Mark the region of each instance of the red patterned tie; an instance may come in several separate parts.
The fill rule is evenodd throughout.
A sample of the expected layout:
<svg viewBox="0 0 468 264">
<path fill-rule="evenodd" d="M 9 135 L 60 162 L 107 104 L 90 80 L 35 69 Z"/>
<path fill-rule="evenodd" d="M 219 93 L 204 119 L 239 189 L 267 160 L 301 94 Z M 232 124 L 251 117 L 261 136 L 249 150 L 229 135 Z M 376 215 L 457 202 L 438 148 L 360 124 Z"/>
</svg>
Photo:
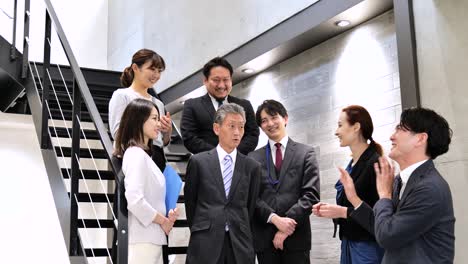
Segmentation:
<svg viewBox="0 0 468 264">
<path fill-rule="evenodd" d="M 281 143 L 275 143 L 276 150 L 276 154 L 275 165 L 277 171 L 280 172 L 282 164 L 283 158 L 282 159 Z"/>
</svg>

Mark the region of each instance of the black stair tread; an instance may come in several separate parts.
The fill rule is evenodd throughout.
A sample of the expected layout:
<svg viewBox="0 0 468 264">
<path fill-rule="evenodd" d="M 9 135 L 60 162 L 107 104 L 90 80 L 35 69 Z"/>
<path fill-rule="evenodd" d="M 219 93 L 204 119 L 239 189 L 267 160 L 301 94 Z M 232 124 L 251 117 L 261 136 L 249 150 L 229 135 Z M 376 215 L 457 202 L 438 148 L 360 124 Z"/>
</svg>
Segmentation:
<svg viewBox="0 0 468 264">
<path fill-rule="evenodd" d="M 168 247 L 168 253 L 169 255 L 176 254 L 186 254 L 187 252 L 187 247 Z"/>
<path fill-rule="evenodd" d="M 96 159 L 107 159 L 107 155 L 105 150 L 103 149 L 91 149 L 92 156 Z M 56 146 L 55 149 L 57 155 L 61 156 L 63 152 L 64 157 L 70 157 L 71 155 L 71 148 L 69 147 L 61 147 L 60 151 L 60 147 Z M 91 158 L 91 155 L 88 149 L 81 148 L 79 154 L 80 158 Z"/>
<path fill-rule="evenodd" d="M 82 170 L 84 175 L 85 179 L 96 180 L 100 179 L 99 178 L 98 173 L 96 170 Z M 112 171 L 99 171 L 99 174 L 102 180 L 113 180 L 115 179 L 114 174 Z M 68 174 L 69 173 L 71 173 L 69 169 L 62 168 L 61 171 L 64 178 L 69 178 Z M 83 177 L 82 175 L 80 171 L 79 175 L 81 180 Z"/>
<path fill-rule="evenodd" d="M 187 220 L 183 219 L 179 219 L 181 220 L 176 220 L 175 224 L 174 222 L 174 227 L 180 228 L 184 227 L 188 227 L 188 223 Z"/>
<path fill-rule="evenodd" d="M 60 109 L 52 108 L 50 108 L 51 113 L 54 119 L 62 120 L 62 116 L 60 112 Z M 81 114 L 81 121 L 85 121 L 87 122 L 92 120 L 88 111 L 82 111 Z M 62 109 L 65 119 L 71 121 L 72 119 L 72 110 Z M 108 114 L 106 113 L 101 113 L 103 112 L 99 113 L 104 123 L 107 123 L 108 121 Z"/>
<path fill-rule="evenodd" d="M 70 137 L 72 133 L 72 129 L 70 128 L 59 127 L 55 127 L 55 129 L 53 127 L 50 127 L 51 136 L 54 137 L 70 138 L 69 137 L 69 135 L 70 134 Z M 83 132 L 84 132 L 85 135 L 87 139 L 98 140 L 100 139 L 98 134 L 96 130 L 87 129 L 83 129 L 83 130 L 82 132 L 80 128 L 80 138 L 83 139 L 84 139 Z M 55 131 L 56 129 L 57 133 L 55 133 Z M 69 134 L 68 135 L 67 131 L 68 130 Z"/>
<path fill-rule="evenodd" d="M 110 203 L 111 202 L 112 203 L 114 198 L 114 194 L 95 193 L 91 193 L 90 195 L 93 202 L 100 203 L 107 203 L 106 195 L 108 198 Z M 88 193 L 78 193 L 77 196 L 79 202 L 90 202 L 90 199 Z"/>
<path fill-rule="evenodd" d="M 111 256 L 112 249 L 111 248 L 105 249 L 107 248 L 92 248 L 94 249 L 89 248 L 85 248 L 85 255 L 88 257 L 102 257 Z"/>
<path fill-rule="evenodd" d="M 109 219 L 78 219 L 78 228 L 99 228 L 99 226 L 102 228 L 114 228 L 115 226 L 113 220 Z M 99 224 L 98 222 L 99 220 Z"/>
</svg>

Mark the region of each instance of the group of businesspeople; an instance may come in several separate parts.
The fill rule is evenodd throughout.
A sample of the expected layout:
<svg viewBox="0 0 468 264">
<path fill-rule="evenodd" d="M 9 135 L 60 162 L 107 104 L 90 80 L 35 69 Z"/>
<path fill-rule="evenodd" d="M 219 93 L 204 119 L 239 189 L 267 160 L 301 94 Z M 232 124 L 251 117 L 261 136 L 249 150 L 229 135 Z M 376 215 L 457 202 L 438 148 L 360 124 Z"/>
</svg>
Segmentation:
<svg viewBox="0 0 468 264">
<path fill-rule="evenodd" d="M 295 141 L 287 135 L 288 112 L 280 102 L 273 100 L 264 100 L 255 113 L 250 101 L 231 96 L 233 67 L 225 59 L 217 57 L 205 64 L 203 71 L 206 95 L 185 101 L 181 122 L 181 132 L 185 147 L 193 154 L 188 164 L 184 189 L 185 211 L 190 231 L 186 264 L 254 264 L 256 258 L 260 264 L 279 263 L 310 263 L 311 235 L 310 215 L 332 219 L 341 240 L 341 263 L 454 263 L 454 217 L 451 193 L 447 183 L 435 168 L 433 160 L 448 151 L 452 132 L 446 120 L 434 111 L 426 108 L 411 108 L 403 111 L 399 122 L 390 138 L 393 145 L 388 156 L 399 164 L 400 172 L 396 177 L 394 168 L 384 156 L 382 148 L 372 137 L 374 128 L 370 114 L 363 106 L 353 105 L 341 109 L 335 134 L 342 146 L 351 149 L 351 159 L 347 167 L 337 169 L 336 204 L 320 202 L 319 164 L 313 147 Z M 111 133 L 115 141 L 115 155 L 122 159 L 129 224 L 129 263 L 163 263 L 162 246 L 167 244 L 167 237 L 179 215 L 179 210 L 165 206 L 164 146 L 170 143 L 172 120 L 152 88 L 166 67 L 163 58 L 152 50 L 142 49 L 134 54 L 131 64 L 123 72 L 121 80 L 124 87 L 115 91 L 109 104 L 109 122 Z M 259 128 L 267 135 L 268 139 L 257 149 Z"/>
</svg>

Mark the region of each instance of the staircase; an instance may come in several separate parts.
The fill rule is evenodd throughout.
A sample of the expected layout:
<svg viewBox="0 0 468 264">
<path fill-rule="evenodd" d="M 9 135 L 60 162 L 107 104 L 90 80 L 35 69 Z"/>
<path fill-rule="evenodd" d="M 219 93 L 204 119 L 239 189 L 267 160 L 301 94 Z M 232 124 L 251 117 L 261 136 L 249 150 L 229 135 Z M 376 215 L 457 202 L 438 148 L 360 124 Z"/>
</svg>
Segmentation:
<svg viewBox="0 0 468 264">
<path fill-rule="evenodd" d="M 16 50 L 16 60 L 5 61 L 0 59 L 0 70 L 9 68 L 7 79 L 14 83 L 17 103 L 22 101 L 21 95 L 26 91 L 27 97 L 22 100 L 28 103 L 26 111 L 32 113 L 37 133 L 57 206 L 59 193 L 67 193 L 59 203 L 66 204 L 65 208 L 57 207 L 59 215 L 64 212 L 69 219 L 61 223 L 72 263 L 86 263 L 92 259 L 92 263 L 127 263 L 127 210 L 125 204 L 123 181 L 120 161 L 111 155 L 112 149 L 108 127 L 108 104 L 112 94 L 120 85 L 120 72 L 81 68 L 77 65 L 62 29 L 49 0 L 44 0 L 46 7 L 45 43 L 50 42 L 51 21 L 53 21 L 58 35 L 71 66 L 50 65 L 50 47 L 44 46 L 46 56 L 43 63 L 30 62 L 26 60 L 26 67 L 23 67 L 29 44 L 25 41 L 24 56 Z M 187 151 L 175 152 L 170 149 L 185 150 L 177 128 L 173 127 L 172 143 L 166 150 L 166 158 L 171 165 L 178 170 L 184 181 L 186 164 L 191 155 Z M 186 253 L 186 246 L 170 247 L 164 250 L 164 259 L 167 264 L 169 255 Z M 177 220 L 172 233 L 178 229 L 187 231 L 187 220 Z M 112 248 L 112 240 L 118 238 L 118 247 Z M 4 49 L 9 47 L 0 44 L 0 53 L 4 55 Z M 25 0 L 25 9 L 29 14 L 29 1 Z M 61 178 L 63 184 L 51 184 Z M 183 194 L 179 198 L 179 203 L 183 203 Z M 26 77 L 23 71 L 19 73 L 22 68 L 26 69 Z M 5 43 L 5 39 L 0 39 L 0 43 Z M 8 101 L 6 105 L 15 104 Z M 25 39 L 28 33 L 25 29 Z M 169 236 L 169 246 L 172 240 Z"/>
</svg>

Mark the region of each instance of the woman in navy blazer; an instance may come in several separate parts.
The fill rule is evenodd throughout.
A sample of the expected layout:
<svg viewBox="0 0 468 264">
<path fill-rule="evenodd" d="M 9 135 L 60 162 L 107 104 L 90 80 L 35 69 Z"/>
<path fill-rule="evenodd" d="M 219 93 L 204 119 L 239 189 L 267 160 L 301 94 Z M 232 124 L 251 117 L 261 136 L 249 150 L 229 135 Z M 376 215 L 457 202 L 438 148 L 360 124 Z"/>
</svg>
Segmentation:
<svg viewBox="0 0 468 264">
<path fill-rule="evenodd" d="M 341 147 L 349 147 L 352 153 L 352 159 L 345 170 L 339 167 L 341 178 L 350 175 L 354 182 L 356 189 L 356 193 L 352 195 L 345 193 L 342 183 L 339 179 L 335 186 L 337 190 L 336 205 L 321 202 L 313 206 L 313 213 L 320 217 L 332 218 L 335 225 L 334 237 L 338 225 L 339 227 L 339 236 L 342 242 L 341 247 L 341 264 L 370 263 L 368 264 L 380 263 L 384 253 L 375 240 L 374 231 L 374 221 L 373 212 L 366 206 L 360 206 L 364 202 L 372 207 L 376 203 L 379 198 L 376 187 L 376 177 L 374 169 L 374 163 L 378 162 L 378 158 L 382 155 L 382 147 L 372 139 L 373 127 L 372 120 L 369 113 L 364 107 L 356 105 L 352 105 L 343 109 L 340 115 L 337 128 L 335 135 L 339 138 Z"/>
<path fill-rule="evenodd" d="M 163 264 L 162 245 L 167 245 L 167 236 L 178 216 L 177 209 L 169 211 L 168 218 L 166 214 L 165 197 L 166 192 L 165 177 L 153 161 L 150 155 L 151 140 L 157 138 L 160 126 L 158 108 L 153 102 L 145 99 L 135 99 L 128 104 L 123 113 L 117 133 L 114 155 L 123 156 L 122 169 L 124 173 L 125 196 L 127 200 L 129 233 L 128 264 Z"/>
</svg>

